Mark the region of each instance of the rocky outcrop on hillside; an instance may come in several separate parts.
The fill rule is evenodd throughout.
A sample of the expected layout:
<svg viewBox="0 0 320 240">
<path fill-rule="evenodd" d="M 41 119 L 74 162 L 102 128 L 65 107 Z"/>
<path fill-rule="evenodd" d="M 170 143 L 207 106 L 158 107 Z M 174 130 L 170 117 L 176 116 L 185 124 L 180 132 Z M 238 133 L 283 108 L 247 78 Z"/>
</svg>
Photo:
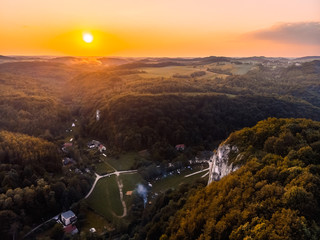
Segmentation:
<svg viewBox="0 0 320 240">
<path fill-rule="evenodd" d="M 238 152 L 238 148 L 236 146 L 232 146 L 228 144 L 221 144 L 217 150 L 211 158 L 209 162 L 209 176 L 208 185 L 213 181 L 217 181 L 221 179 L 221 178 L 238 169 L 240 167 L 234 165 L 233 163 L 229 163 L 229 156 L 231 152 L 237 153 Z"/>
</svg>

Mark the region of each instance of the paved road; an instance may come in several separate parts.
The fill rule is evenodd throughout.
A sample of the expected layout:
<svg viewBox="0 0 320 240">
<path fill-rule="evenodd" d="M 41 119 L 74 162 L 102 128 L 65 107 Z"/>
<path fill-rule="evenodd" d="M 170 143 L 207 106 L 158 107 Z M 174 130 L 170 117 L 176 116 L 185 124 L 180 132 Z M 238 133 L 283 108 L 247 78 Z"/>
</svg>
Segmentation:
<svg viewBox="0 0 320 240">
<path fill-rule="evenodd" d="M 53 220 L 58 220 L 60 214 L 57 215 L 42 223 L 31 230 L 25 235 L 24 235 L 22 239 L 26 238 L 28 236 L 38 229 L 39 228 L 46 224 L 47 223 Z"/>
<path fill-rule="evenodd" d="M 192 176 L 192 175 L 196 175 L 197 174 L 205 171 L 209 171 L 209 168 L 205 168 L 207 169 L 202 170 L 189 174 L 185 176 L 186 178 Z"/>
</svg>

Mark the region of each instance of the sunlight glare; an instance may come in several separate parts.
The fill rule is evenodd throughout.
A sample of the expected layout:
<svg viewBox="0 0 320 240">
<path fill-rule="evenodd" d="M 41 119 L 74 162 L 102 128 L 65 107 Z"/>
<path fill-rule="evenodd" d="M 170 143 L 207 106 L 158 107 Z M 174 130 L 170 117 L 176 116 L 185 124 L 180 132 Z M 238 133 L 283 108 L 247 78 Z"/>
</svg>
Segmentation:
<svg viewBox="0 0 320 240">
<path fill-rule="evenodd" d="M 87 43 L 91 43 L 93 41 L 93 37 L 92 34 L 88 33 L 84 33 L 83 36 L 83 40 Z"/>
</svg>

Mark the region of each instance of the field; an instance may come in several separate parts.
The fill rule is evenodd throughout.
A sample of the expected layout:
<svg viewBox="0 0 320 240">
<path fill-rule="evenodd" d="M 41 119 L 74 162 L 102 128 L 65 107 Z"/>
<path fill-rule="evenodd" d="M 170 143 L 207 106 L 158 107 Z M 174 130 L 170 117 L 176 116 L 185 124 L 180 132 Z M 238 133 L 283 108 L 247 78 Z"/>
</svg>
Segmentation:
<svg viewBox="0 0 320 240">
<path fill-rule="evenodd" d="M 212 64 L 206 65 L 207 68 L 211 68 L 224 70 L 229 71 L 233 74 L 237 75 L 241 75 L 245 74 L 249 71 L 253 69 L 255 66 L 251 64 L 236 64 L 228 63 L 222 64 L 218 63 L 214 63 Z"/>
<path fill-rule="evenodd" d="M 86 215 L 85 221 L 81 229 L 81 230 L 88 233 L 90 228 L 95 228 L 97 232 L 96 231 L 97 235 L 103 234 L 104 232 L 112 230 L 112 226 L 107 222 L 105 218 L 97 214 L 90 210 L 86 210 L 85 213 L 85 217 Z"/>
<path fill-rule="evenodd" d="M 102 175 L 109 173 L 114 172 L 114 169 L 109 165 L 104 162 L 100 162 L 100 163 L 95 164 L 96 170 L 95 170 L 97 174 Z"/>
<path fill-rule="evenodd" d="M 100 179 L 97 183 L 92 193 L 87 200 L 88 205 L 95 211 L 100 213 L 102 216 L 106 217 L 109 221 L 113 221 L 114 216 L 121 216 L 123 213 L 123 208 L 120 199 L 119 191 L 116 179 L 116 176 L 113 176 Z"/>
<path fill-rule="evenodd" d="M 200 71 L 206 71 L 206 72 L 205 78 L 217 77 L 219 74 L 208 72 L 204 66 L 199 66 L 195 67 L 191 66 L 169 66 L 171 67 L 152 68 L 153 67 L 141 69 L 147 73 L 141 74 L 141 77 L 153 78 L 158 77 L 171 77 L 176 74 L 185 75 L 189 75 L 195 72 Z"/>
<path fill-rule="evenodd" d="M 227 63 L 221 64 L 213 63 L 211 64 L 206 65 L 188 66 L 180 66 L 158 67 L 150 67 L 142 68 L 141 70 L 145 71 L 147 73 L 141 74 L 141 77 L 155 78 L 156 77 L 171 77 L 176 74 L 185 75 L 189 75 L 195 72 L 200 71 L 205 71 L 207 75 L 197 78 L 201 78 L 208 79 L 215 78 L 217 77 L 224 78 L 228 75 L 226 75 L 222 73 L 214 73 L 206 70 L 209 68 L 213 68 L 217 69 L 226 70 L 232 73 L 233 74 L 237 74 L 241 75 L 246 73 L 253 68 L 253 64 L 239 64 Z"/>
<path fill-rule="evenodd" d="M 175 189 L 179 187 L 180 185 L 194 182 L 198 179 L 201 179 L 201 176 L 208 172 L 203 172 L 193 175 L 189 177 L 184 177 L 187 175 L 198 171 L 202 169 L 196 169 L 183 171 L 181 174 L 177 174 L 168 176 L 152 183 L 153 185 L 151 191 L 151 192 L 155 193 L 164 192 L 169 189 Z M 204 179 L 208 179 L 207 175 Z"/>
<path fill-rule="evenodd" d="M 134 163 L 134 162 L 135 157 L 139 157 L 140 156 L 136 153 L 131 152 L 123 154 L 122 154 L 117 158 L 109 158 L 109 157 L 105 160 L 104 161 L 111 165 L 114 168 L 119 171 L 126 170 L 130 170 Z"/>
<path fill-rule="evenodd" d="M 123 190 L 124 200 L 126 203 L 127 207 L 131 204 L 132 200 L 132 196 L 127 196 L 126 193 L 128 191 L 133 191 L 137 188 L 137 184 L 141 183 L 141 184 L 145 183 L 140 174 L 136 173 L 132 174 L 123 174 L 119 177 L 121 180 L 123 184 Z"/>
<path fill-rule="evenodd" d="M 123 174 L 119 177 L 121 180 L 123 184 L 123 190 L 124 194 L 128 191 L 133 191 L 137 186 L 137 184 L 145 182 L 140 175 L 141 174 L 135 173 L 133 174 Z"/>
</svg>

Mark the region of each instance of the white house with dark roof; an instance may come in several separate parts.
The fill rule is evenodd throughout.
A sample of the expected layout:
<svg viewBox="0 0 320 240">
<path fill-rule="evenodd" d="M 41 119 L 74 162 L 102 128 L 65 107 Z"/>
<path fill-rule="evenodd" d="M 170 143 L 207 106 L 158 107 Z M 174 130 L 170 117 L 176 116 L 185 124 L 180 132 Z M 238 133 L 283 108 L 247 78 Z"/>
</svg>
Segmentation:
<svg viewBox="0 0 320 240">
<path fill-rule="evenodd" d="M 69 210 L 69 211 L 61 213 L 60 219 L 61 217 L 61 222 L 62 222 L 64 226 L 66 226 L 76 222 L 77 218 L 73 211 Z"/>
</svg>

